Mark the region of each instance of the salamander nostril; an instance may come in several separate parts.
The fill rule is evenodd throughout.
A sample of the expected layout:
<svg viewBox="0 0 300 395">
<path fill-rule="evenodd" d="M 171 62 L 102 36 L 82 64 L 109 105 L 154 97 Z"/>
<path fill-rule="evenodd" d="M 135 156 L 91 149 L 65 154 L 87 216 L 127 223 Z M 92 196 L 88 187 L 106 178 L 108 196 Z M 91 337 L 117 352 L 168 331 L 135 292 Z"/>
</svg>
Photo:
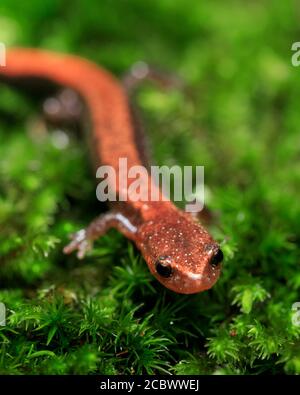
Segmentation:
<svg viewBox="0 0 300 395">
<path fill-rule="evenodd" d="M 213 256 L 210 261 L 210 264 L 213 266 L 218 266 L 223 260 L 223 251 L 222 253 L 221 249 L 218 249 L 216 253 Z"/>
<path fill-rule="evenodd" d="M 165 257 L 159 257 L 155 264 L 155 267 L 158 274 L 163 277 L 166 278 L 170 277 L 172 274 L 172 268 L 170 263 L 166 260 L 165 261 Z"/>
</svg>

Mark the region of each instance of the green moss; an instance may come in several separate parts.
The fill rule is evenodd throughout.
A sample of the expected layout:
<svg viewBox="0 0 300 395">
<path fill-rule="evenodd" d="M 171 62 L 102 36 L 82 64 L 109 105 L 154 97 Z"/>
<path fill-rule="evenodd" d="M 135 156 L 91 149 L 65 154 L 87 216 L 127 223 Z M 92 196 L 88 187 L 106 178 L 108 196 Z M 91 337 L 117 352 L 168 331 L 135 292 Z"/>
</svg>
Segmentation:
<svg viewBox="0 0 300 395">
<path fill-rule="evenodd" d="M 70 133 L 68 146 L 64 149 L 57 148 L 54 129 L 45 135 L 38 105 L 22 95 L 1 85 L 0 96 L 0 301 L 7 306 L 7 325 L 0 328 L 0 372 L 19 374 L 115 374 L 162 373 L 191 374 L 300 373 L 300 328 L 292 325 L 292 303 L 300 301 L 299 248 L 299 225 L 300 209 L 298 196 L 300 179 L 299 154 L 299 104 L 300 70 L 291 66 L 291 43 L 297 39 L 298 29 L 293 2 L 202 2 L 190 0 L 188 8 L 186 1 L 75 1 L 71 8 L 63 0 L 40 2 L 32 0 L 20 8 L 15 0 L 2 0 L 0 7 L 1 40 L 13 45 L 35 46 L 77 53 L 92 59 L 120 75 L 135 61 L 141 59 L 178 73 L 187 81 L 189 95 L 173 91 L 165 92 L 147 84 L 139 90 L 136 98 L 151 138 L 154 157 L 158 164 L 205 165 L 207 205 L 217 218 L 209 228 L 224 250 L 225 261 L 221 278 L 213 289 L 202 294 L 189 296 L 177 295 L 164 289 L 150 274 L 145 264 L 131 244 L 114 230 L 97 242 L 92 253 L 82 262 L 61 252 L 69 233 L 89 223 L 104 207 L 95 201 L 95 188 L 86 147 Z"/>
</svg>

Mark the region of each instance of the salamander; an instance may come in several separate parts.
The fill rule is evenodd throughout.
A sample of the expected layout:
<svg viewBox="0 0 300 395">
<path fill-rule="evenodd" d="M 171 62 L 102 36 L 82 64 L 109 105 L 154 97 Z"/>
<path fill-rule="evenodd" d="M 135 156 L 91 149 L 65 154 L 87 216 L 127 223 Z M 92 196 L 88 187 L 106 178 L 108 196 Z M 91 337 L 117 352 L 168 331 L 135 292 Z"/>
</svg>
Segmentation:
<svg viewBox="0 0 300 395">
<path fill-rule="evenodd" d="M 111 228 L 115 228 L 135 243 L 145 260 L 151 273 L 166 287 L 178 293 L 187 294 L 197 293 L 211 288 L 216 282 L 220 274 L 223 255 L 219 245 L 199 221 L 195 220 L 191 214 L 176 207 L 170 199 L 140 201 L 132 198 L 129 193 L 126 200 L 118 199 L 110 204 L 110 210 L 99 216 L 85 228 L 72 235 L 70 243 L 63 249 L 66 254 L 76 251 L 79 258 L 83 258 L 95 240 Z M 135 125 L 127 93 L 121 83 L 109 72 L 87 60 L 76 56 L 59 54 L 44 50 L 16 48 L 7 50 L 6 67 L 0 67 L 0 80 L 15 85 L 19 82 L 39 80 L 46 80 L 59 86 L 71 89 L 81 97 L 88 111 L 90 132 L 89 136 L 92 156 L 96 169 L 101 165 L 111 166 L 116 172 L 118 178 L 123 177 L 119 168 L 119 158 L 126 158 L 128 168 L 138 165 L 143 165 L 144 161 L 136 140 Z M 129 190 L 132 180 L 128 179 L 127 191 L 121 189 L 118 182 L 111 186 L 119 197 Z M 146 182 L 152 187 L 156 187 L 149 176 Z"/>
</svg>

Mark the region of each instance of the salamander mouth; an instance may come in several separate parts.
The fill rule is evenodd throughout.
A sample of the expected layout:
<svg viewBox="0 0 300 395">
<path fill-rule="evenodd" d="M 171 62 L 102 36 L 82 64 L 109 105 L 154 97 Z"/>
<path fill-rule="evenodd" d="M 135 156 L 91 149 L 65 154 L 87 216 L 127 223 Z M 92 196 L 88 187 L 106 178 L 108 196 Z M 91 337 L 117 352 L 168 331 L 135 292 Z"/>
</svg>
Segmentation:
<svg viewBox="0 0 300 395">
<path fill-rule="evenodd" d="M 214 276 L 198 273 L 190 273 L 190 272 L 185 274 L 184 279 L 177 284 L 176 292 L 182 293 L 185 294 L 192 294 L 202 292 L 209 289 L 214 285 L 217 280 L 219 276 L 215 274 Z"/>
<path fill-rule="evenodd" d="M 160 261 L 156 261 L 154 266 L 155 270 L 154 274 L 157 279 L 166 287 L 171 290 L 177 293 L 184 294 L 193 294 L 202 292 L 211 288 L 215 284 L 218 279 L 220 271 L 220 267 L 213 268 L 212 266 L 209 266 L 209 272 L 200 273 L 190 272 L 189 271 L 180 273 L 179 268 L 174 268 L 170 265 L 164 266 Z"/>
</svg>

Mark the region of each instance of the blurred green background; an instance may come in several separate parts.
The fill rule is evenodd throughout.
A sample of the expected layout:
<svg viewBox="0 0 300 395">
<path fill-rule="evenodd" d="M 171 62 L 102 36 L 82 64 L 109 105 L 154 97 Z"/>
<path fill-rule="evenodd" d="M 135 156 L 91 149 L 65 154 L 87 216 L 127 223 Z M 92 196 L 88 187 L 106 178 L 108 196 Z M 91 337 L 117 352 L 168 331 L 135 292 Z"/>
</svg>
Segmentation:
<svg viewBox="0 0 300 395">
<path fill-rule="evenodd" d="M 300 300 L 299 243 L 299 198 L 300 164 L 299 103 L 300 69 L 291 65 L 291 44 L 300 40 L 300 7 L 296 1 L 265 1 L 131 0 L 72 1 L 62 0 L 26 1 L 2 0 L 0 6 L 0 41 L 9 46 L 32 46 L 81 55 L 100 64 L 121 77 L 135 61 L 142 60 L 180 75 L 189 87 L 189 95 L 176 91 L 164 92 L 148 83 L 140 88 L 135 98 L 149 134 L 154 158 L 158 164 L 205 165 L 206 206 L 215 217 L 209 229 L 222 246 L 225 256 L 222 276 L 214 288 L 202 294 L 190 296 L 177 295 L 164 289 L 150 275 L 145 264 L 129 242 L 114 230 L 97 242 L 92 254 L 83 262 L 61 254 L 68 233 L 84 226 L 103 209 L 95 200 L 94 180 L 89 165 L 87 148 L 71 134 L 67 149 L 58 149 L 56 142 L 57 130 L 52 130 L 40 139 L 32 138 L 32 131 L 43 131 L 41 105 L 1 84 L 0 89 L 0 301 L 7 305 L 7 326 L 0 328 L 0 372 L 15 374 L 171 373 L 176 374 L 257 374 L 300 373 L 300 328 L 292 324 L 292 304 Z"/>
</svg>

